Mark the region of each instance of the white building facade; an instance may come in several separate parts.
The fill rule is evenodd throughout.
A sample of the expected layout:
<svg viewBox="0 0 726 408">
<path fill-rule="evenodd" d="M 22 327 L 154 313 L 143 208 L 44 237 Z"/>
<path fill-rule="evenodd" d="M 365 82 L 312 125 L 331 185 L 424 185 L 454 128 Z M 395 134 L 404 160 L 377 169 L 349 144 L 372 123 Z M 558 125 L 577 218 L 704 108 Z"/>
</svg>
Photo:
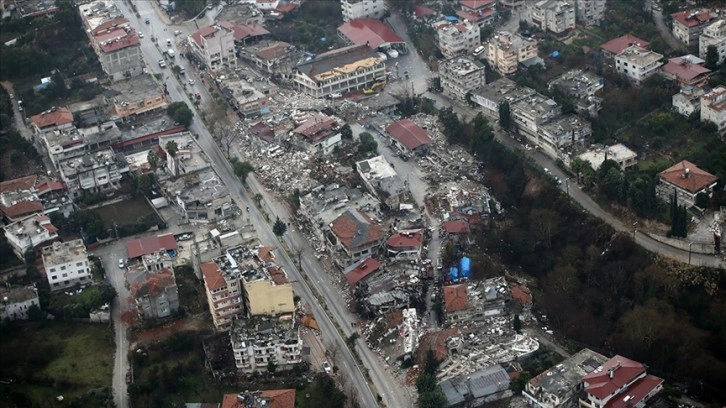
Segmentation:
<svg viewBox="0 0 726 408">
<path fill-rule="evenodd" d="M 699 39 L 699 56 L 703 59 L 705 59 L 709 48 L 711 46 L 715 47 L 718 55 L 718 64 L 722 64 L 726 59 L 726 20 L 722 19 L 717 21 L 705 28 Z"/>
<path fill-rule="evenodd" d="M 718 131 L 722 132 L 726 131 L 726 87 L 722 86 L 719 86 L 701 97 L 701 121 L 707 121 L 713 123 L 718 127 Z"/>
<path fill-rule="evenodd" d="M 632 46 L 615 56 L 615 63 L 616 71 L 626 76 L 636 84 L 639 84 L 658 72 L 663 63 L 661 61 L 663 55 L 638 46 Z"/>
<path fill-rule="evenodd" d="M 385 13 L 386 9 L 384 0 L 341 0 L 341 9 L 344 21 L 349 21 L 360 18 L 381 18 Z"/>
<path fill-rule="evenodd" d="M 607 0 L 575 0 L 576 22 L 586 27 L 599 26 L 604 19 Z"/>
<path fill-rule="evenodd" d="M 562 0 L 541 0 L 531 6 L 531 18 L 532 24 L 544 31 L 548 31 L 557 34 L 561 34 L 566 32 L 575 28 L 576 20 L 575 15 L 575 7 L 571 2 Z"/>
<path fill-rule="evenodd" d="M 441 84 L 445 95 L 463 101 L 468 93 L 473 90 L 485 85 L 485 67 L 480 62 L 465 56 L 459 56 L 443 62 L 439 65 L 439 71 L 441 80 Z"/>
<path fill-rule="evenodd" d="M 526 39 L 517 34 L 513 34 L 508 32 L 500 32 L 491 39 L 485 45 L 485 58 L 489 63 L 491 67 L 503 75 L 510 75 L 517 71 L 519 62 L 532 58 L 537 56 L 538 48 L 537 41 Z"/>
<path fill-rule="evenodd" d="M 43 248 L 42 253 L 43 262 L 49 284 L 51 291 L 58 291 L 78 285 L 87 285 L 92 283 L 91 267 L 85 245 L 82 239 L 77 239 L 69 242 L 55 242 L 51 245 Z"/>
<path fill-rule="evenodd" d="M 470 52 L 480 45 L 480 30 L 479 26 L 468 21 L 464 21 L 451 24 L 439 22 L 434 25 L 437 31 L 438 43 L 440 50 L 445 58 L 449 59 L 459 54 Z"/>
</svg>

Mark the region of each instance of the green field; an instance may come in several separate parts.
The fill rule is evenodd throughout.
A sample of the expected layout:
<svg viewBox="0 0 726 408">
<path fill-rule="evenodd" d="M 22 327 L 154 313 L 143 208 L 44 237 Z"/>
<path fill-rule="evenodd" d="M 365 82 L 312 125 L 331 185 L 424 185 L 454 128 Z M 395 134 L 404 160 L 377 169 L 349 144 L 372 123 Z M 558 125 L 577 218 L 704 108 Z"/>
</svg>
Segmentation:
<svg viewBox="0 0 726 408">
<path fill-rule="evenodd" d="M 65 322 L 43 322 L 22 325 L 4 326 L 0 338 L 0 378 L 15 380 L 10 384 L 0 384 L 0 406 L 58 406 L 57 396 L 63 395 L 65 402 L 63 406 L 76 400 L 93 390 L 108 388 L 110 392 L 113 364 L 113 333 L 108 325 Z"/>
<path fill-rule="evenodd" d="M 153 210 L 142 196 L 138 196 L 121 202 L 93 209 L 99 214 L 104 223 L 107 228 L 113 228 L 114 221 L 119 225 L 133 224 L 143 217 L 154 214 Z"/>
</svg>

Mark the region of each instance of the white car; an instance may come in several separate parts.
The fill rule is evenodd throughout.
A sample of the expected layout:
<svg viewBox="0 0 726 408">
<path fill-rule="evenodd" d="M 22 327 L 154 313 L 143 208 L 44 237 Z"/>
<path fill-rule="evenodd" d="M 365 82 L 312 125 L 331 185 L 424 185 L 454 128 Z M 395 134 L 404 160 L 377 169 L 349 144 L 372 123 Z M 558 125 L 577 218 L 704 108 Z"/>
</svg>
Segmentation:
<svg viewBox="0 0 726 408">
<path fill-rule="evenodd" d="M 119 258 L 118 265 L 120 269 L 121 269 L 125 268 L 126 264 L 126 262 L 122 257 L 120 260 Z"/>
<path fill-rule="evenodd" d="M 332 373 L 332 368 L 330 364 L 326 361 L 324 362 L 323 362 L 322 366 L 325 372 L 325 373 L 330 374 Z"/>
<path fill-rule="evenodd" d="M 138 32 L 138 37 L 140 38 L 144 38 L 144 36 L 143 32 Z"/>
<path fill-rule="evenodd" d="M 195 83 L 195 81 L 194 80 L 190 78 L 188 81 L 189 85 L 194 85 Z"/>
</svg>

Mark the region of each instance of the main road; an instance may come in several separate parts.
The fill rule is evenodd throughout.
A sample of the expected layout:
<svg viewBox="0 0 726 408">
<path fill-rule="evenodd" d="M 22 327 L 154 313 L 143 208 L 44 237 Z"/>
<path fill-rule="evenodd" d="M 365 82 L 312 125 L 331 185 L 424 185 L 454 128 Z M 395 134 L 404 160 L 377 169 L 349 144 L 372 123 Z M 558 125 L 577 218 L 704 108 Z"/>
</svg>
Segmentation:
<svg viewBox="0 0 726 408">
<path fill-rule="evenodd" d="M 340 357 L 339 368 L 344 375 L 348 375 L 352 384 L 356 387 L 358 399 L 361 405 L 367 407 L 379 406 L 375 396 L 364 376 L 362 367 L 358 366 L 352 352 L 348 349 L 344 338 L 336 328 L 331 316 L 347 337 L 351 333 L 352 318 L 346 310 L 346 305 L 341 303 L 329 290 L 324 290 L 318 282 L 328 278 L 322 275 L 323 267 L 312 257 L 302 257 L 302 268 L 310 277 L 309 282 L 317 291 L 325 305 L 324 309 L 301 273 L 285 251 L 278 251 L 278 261 L 285 269 L 294 283 L 295 293 L 312 306 L 313 312 L 320 326 L 322 334 L 338 346 Z M 246 193 L 242 184 L 234 174 L 228 161 L 222 154 L 205 125 L 198 118 L 189 126 L 190 131 L 198 135 L 198 142 L 222 181 L 228 187 L 230 196 L 237 202 L 240 208 L 250 207 L 250 218 L 258 233 L 259 240 L 265 244 L 283 248 L 263 216 Z M 413 405 L 410 396 L 401 393 L 400 388 L 390 373 L 378 363 L 372 352 L 359 340 L 358 352 L 383 402 L 389 407 L 409 407 Z M 174 30 L 165 25 L 150 2 L 135 2 L 141 18 L 137 18 L 126 2 L 118 3 L 129 20 L 138 27 L 142 27 L 146 18 L 150 20 L 152 31 L 162 45 L 166 37 L 159 33 L 167 33 Z M 147 37 L 141 43 L 141 50 L 150 72 L 159 72 L 156 61 L 162 59 L 161 50 Z M 165 80 L 171 101 L 185 101 L 189 106 L 194 106 L 181 85 L 170 73 Z M 301 239 L 288 242 L 295 248 L 305 247 L 309 252 L 308 242 Z M 325 309 L 331 313 L 329 317 Z"/>
</svg>

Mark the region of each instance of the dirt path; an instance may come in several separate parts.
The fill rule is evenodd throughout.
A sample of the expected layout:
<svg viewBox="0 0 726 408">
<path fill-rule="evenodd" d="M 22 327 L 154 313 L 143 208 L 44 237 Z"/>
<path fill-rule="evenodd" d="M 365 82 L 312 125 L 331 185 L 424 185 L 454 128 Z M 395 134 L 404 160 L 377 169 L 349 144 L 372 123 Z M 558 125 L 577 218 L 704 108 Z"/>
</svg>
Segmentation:
<svg viewBox="0 0 726 408">
<path fill-rule="evenodd" d="M 205 314 L 201 313 L 194 316 L 189 316 L 185 318 L 171 322 L 162 326 L 149 329 L 139 329 L 132 332 L 130 336 L 132 350 L 141 344 L 147 344 L 161 341 L 175 333 L 187 331 L 202 331 L 210 329 L 209 325 L 205 320 Z"/>
</svg>

